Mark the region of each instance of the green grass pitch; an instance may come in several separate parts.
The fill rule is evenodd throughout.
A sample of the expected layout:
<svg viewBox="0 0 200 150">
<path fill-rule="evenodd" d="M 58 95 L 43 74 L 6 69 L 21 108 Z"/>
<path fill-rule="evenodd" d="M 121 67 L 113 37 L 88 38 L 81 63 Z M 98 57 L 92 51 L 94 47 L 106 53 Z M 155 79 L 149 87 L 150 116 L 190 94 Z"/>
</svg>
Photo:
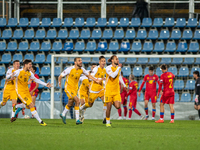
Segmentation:
<svg viewBox="0 0 200 150">
<path fill-rule="evenodd" d="M 175 119 L 175 124 L 169 124 L 169 120 L 165 120 L 165 123 L 161 124 L 157 124 L 150 120 L 146 121 L 126 120 L 112 120 L 112 128 L 107 128 L 103 123 L 102 125 L 102 120 L 85 120 L 83 125 L 75 125 L 75 120 L 67 120 L 67 124 L 63 124 L 60 119 L 50 120 L 43 120 L 47 123 L 47 127 L 40 126 L 36 119 L 19 119 L 12 123 L 11 124 L 9 119 L 0 119 L 0 150 L 10 150 L 8 149 L 17 150 L 62 150 L 62 149 L 69 150 L 75 149 L 78 150 L 94 150 L 98 149 L 107 150 L 130 150 L 138 150 L 142 149 L 147 150 L 175 150 L 179 149 L 183 150 L 194 149 L 198 149 L 200 140 L 200 121 L 176 121 Z"/>
</svg>

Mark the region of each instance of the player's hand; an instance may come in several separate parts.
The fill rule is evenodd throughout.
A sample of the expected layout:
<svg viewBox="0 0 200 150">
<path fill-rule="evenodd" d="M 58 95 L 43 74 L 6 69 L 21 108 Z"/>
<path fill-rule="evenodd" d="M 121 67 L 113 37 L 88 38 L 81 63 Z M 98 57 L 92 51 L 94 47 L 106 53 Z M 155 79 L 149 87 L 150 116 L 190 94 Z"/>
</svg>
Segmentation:
<svg viewBox="0 0 200 150">
<path fill-rule="evenodd" d="M 32 82 L 32 80 L 30 80 L 29 79 L 28 84 L 31 84 Z"/>
<path fill-rule="evenodd" d="M 122 64 L 120 63 L 117 65 L 122 68 Z"/>
<path fill-rule="evenodd" d="M 160 95 L 164 94 L 163 93 L 162 89 L 160 92 Z"/>
<path fill-rule="evenodd" d="M 14 71 L 11 75 L 11 78 L 14 78 L 15 72 Z"/>
<path fill-rule="evenodd" d="M 125 97 L 125 100 L 127 100 L 127 97 Z"/>
<path fill-rule="evenodd" d="M 139 98 L 141 95 L 141 93 L 139 91 L 138 94 Z"/>
<path fill-rule="evenodd" d="M 102 80 L 102 79 L 99 80 L 98 78 L 95 82 L 99 84 L 101 84 Z"/>
<path fill-rule="evenodd" d="M 30 93 L 31 97 L 33 95 L 33 91 L 31 91 Z"/>
<path fill-rule="evenodd" d="M 46 87 L 50 88 L 54 86 L 49 82 L 48 82 L 46 86 Z"/>
<path fill-rule="evenodd" d="M 128 92 L 128 88 L 126 87 L 123 88 Z"/>
<path fill-rule="evenodd" d="M 105 77 L 101 79 L 105 81 L 107 79 Z"/>
</svg>

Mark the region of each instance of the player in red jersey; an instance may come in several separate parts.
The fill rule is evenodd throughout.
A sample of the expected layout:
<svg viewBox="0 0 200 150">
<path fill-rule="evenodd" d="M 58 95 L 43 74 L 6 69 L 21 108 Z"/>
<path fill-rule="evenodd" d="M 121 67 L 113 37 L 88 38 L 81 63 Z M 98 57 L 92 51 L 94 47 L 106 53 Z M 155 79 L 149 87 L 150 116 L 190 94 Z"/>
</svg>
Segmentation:
<svg viewBox="0 0 200 150">
<path fill-rule="evenodd" d="M 175 77 L 171 72 L 167 72 L 167 65 L 163 64 L 165 65 L 161 65 L 161 67 L 160 67 L 163 73 L 160 78 L 160 81 L 159 88 L 157 96 L 159 96 L 159 94 L 162 88 L 162 84 L 164 87 L 163 92 L 161 97 L 160 106 L 160 119 L 157 121 L 154 122 L 158 123 L 164 123 L 164 104 L 169 104 L 170 109 L 171 113 L 171 119 L 170 123 L 174 123 L 174 112 L 175 112 L 174 108 L 173 104 L 174 106 L 174 94 L 175 96 L 173 85 L 173 80 Z"/>
<path fill-rule="evenodd" d="M 151 65 L 149 68 L 149 74 L 145 75 L 144 78 L 144 79 L 140 87 L 138 95 L 140 98 L 141 93 L 140 93 L 145 83 L 146 83 L 145 98 L 144 96 L 145 100 L 145 103 L 144 101 L 145 106 L 145 110 L 146 114 L 145 120 L 147 120 L 149 118 L 148 111 L 148 105 L 149 99 L 151 99 L 152 105 L 152 120 L 155 120 L 156 106 L 157 99 L 156 94 L 156 85 L 157 81 L 159 84 L 159 78 L 158 76 L 154 74 L 154 69 Z"/>
<path fill-rule="evenodd" d="M 138 84 L 135 80 L 134 82 L 134 75 L 130 74 L 132 75 L 129 75 L 130 84 L 129 85 L 129 91 L 126 96 L 125 98 L 127 101 L 127 97 L 130 95 L 129 110 L 129 118 L 126 120 L 131 120 L 132 111 L 133 111 L 140 116 L 141 120 L 145 119 L 144 118 L 144 116 L 142 116 L 140 112 L 136 109 L 137 101 L 137 94 Z"/>
<path fill-rule="evenodd" d="M 127 111 L 127 99 L 125 99 L 126 95 L 127 95 L 127 91 L 121 86 L 121 82 L 120 84 L 120 88 L 121 102 L 122 106 L 123 104 L 124 112 L 124 119 L 126 119 Z M 129 82 L 129 80 L 127 78 L 123 77 L 123 72 L 121 72 L 121 75 L 124 82 L 127 88 L 128 88 Z M 118 120 L 122 120 L 121 114 L 122 112 L 121 108 L 119 108 L 118 111 L 119 116 Z"/>
</svg>

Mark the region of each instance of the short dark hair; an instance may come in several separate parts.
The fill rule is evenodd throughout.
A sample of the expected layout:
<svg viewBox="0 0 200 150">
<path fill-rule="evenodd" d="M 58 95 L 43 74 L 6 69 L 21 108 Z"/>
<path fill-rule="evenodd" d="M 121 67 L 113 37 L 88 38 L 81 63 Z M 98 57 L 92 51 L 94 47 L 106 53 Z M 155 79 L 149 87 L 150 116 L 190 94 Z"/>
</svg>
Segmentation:
<svg viewBox="0 0 200 150">
<path fill-rule="evenodd" d="M 117 56 L 115 55 L 111 56 L 108 60 L 108 62 L 112 62 L 112 60 L 115 59 L 113 58 Z"/>
<path fill-rule="evenodd" d="M 32 67 L 35 72 L 37 70 L 36 66 L 33 65 Z"/>
<path fill-rule="evenodd" d="M 16 62 L 21 62 L 19 60 L 15 60 L 14 59 L 13 64 Z"/>
<path fill-rule="evenodd" d="M 82 57 L 75 57 L 74 60 L 75 63 L 77 59 L 81 58 Z"/>
<path fill-rule="evenodd" d="M 100 56 L 99 59 L 99 60 L 104 59 L 106 58 L 104 56 Z"/>
<path fill-rule="evenodd" d="M 29 59 L 25 59 L 23 62 L 24 67 L 26 63 L 27 64 L 33 61 Z"/>
<path fill-rule="evenodd" d="M 121 70 L 121 74 L 123 77 L 123 72 Z"/>
<path fill-rule="evenodd" d="M 199 78 L 199 71 L 194 71 L 193 74 L 196 74 Z"/>
<path fill-rule="evenodd" d="M 153 71 L 155 69 L 153 68 L 155 67 L 151 66 L 150 65 L 149 70 Z"/>
<path fill-rule="evenodd" d="M 91 66 L 96 65 L 98 65 L 96 63 L 92 63 Z"/>
<path fill-rule="evenodd" d="M 159 67 L 163 70 L 166 70 L 167 69 L 167 65 L 165 64 L 163 64 Z"/>
</svg>

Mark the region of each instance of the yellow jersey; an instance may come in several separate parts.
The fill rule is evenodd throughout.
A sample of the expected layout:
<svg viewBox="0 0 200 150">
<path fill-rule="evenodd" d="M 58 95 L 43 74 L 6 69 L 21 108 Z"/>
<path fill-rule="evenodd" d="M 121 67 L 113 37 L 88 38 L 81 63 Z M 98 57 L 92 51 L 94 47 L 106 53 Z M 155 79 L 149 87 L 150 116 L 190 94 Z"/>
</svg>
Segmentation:
<svg viewBox="0 0 200 150">
<path fill-rule="evenodd" d="M 10 81 L 6 82 L 5 81 L 4 90 L 15 90 L 15 80 Z M 10 75 L 15 71 L 14 68 L 10 68 L 6 73 L 6 77 Z"/>
<path fill-rule="evenodd" d="M 81 84 L 79 88 L 80 93 L 81 92 L 85 92 L 88 93 L 89 89 L 90 83 L 87 77 L 85 76 L 81 76 L 83 77 L 80 77 Z"/>
</svg>

